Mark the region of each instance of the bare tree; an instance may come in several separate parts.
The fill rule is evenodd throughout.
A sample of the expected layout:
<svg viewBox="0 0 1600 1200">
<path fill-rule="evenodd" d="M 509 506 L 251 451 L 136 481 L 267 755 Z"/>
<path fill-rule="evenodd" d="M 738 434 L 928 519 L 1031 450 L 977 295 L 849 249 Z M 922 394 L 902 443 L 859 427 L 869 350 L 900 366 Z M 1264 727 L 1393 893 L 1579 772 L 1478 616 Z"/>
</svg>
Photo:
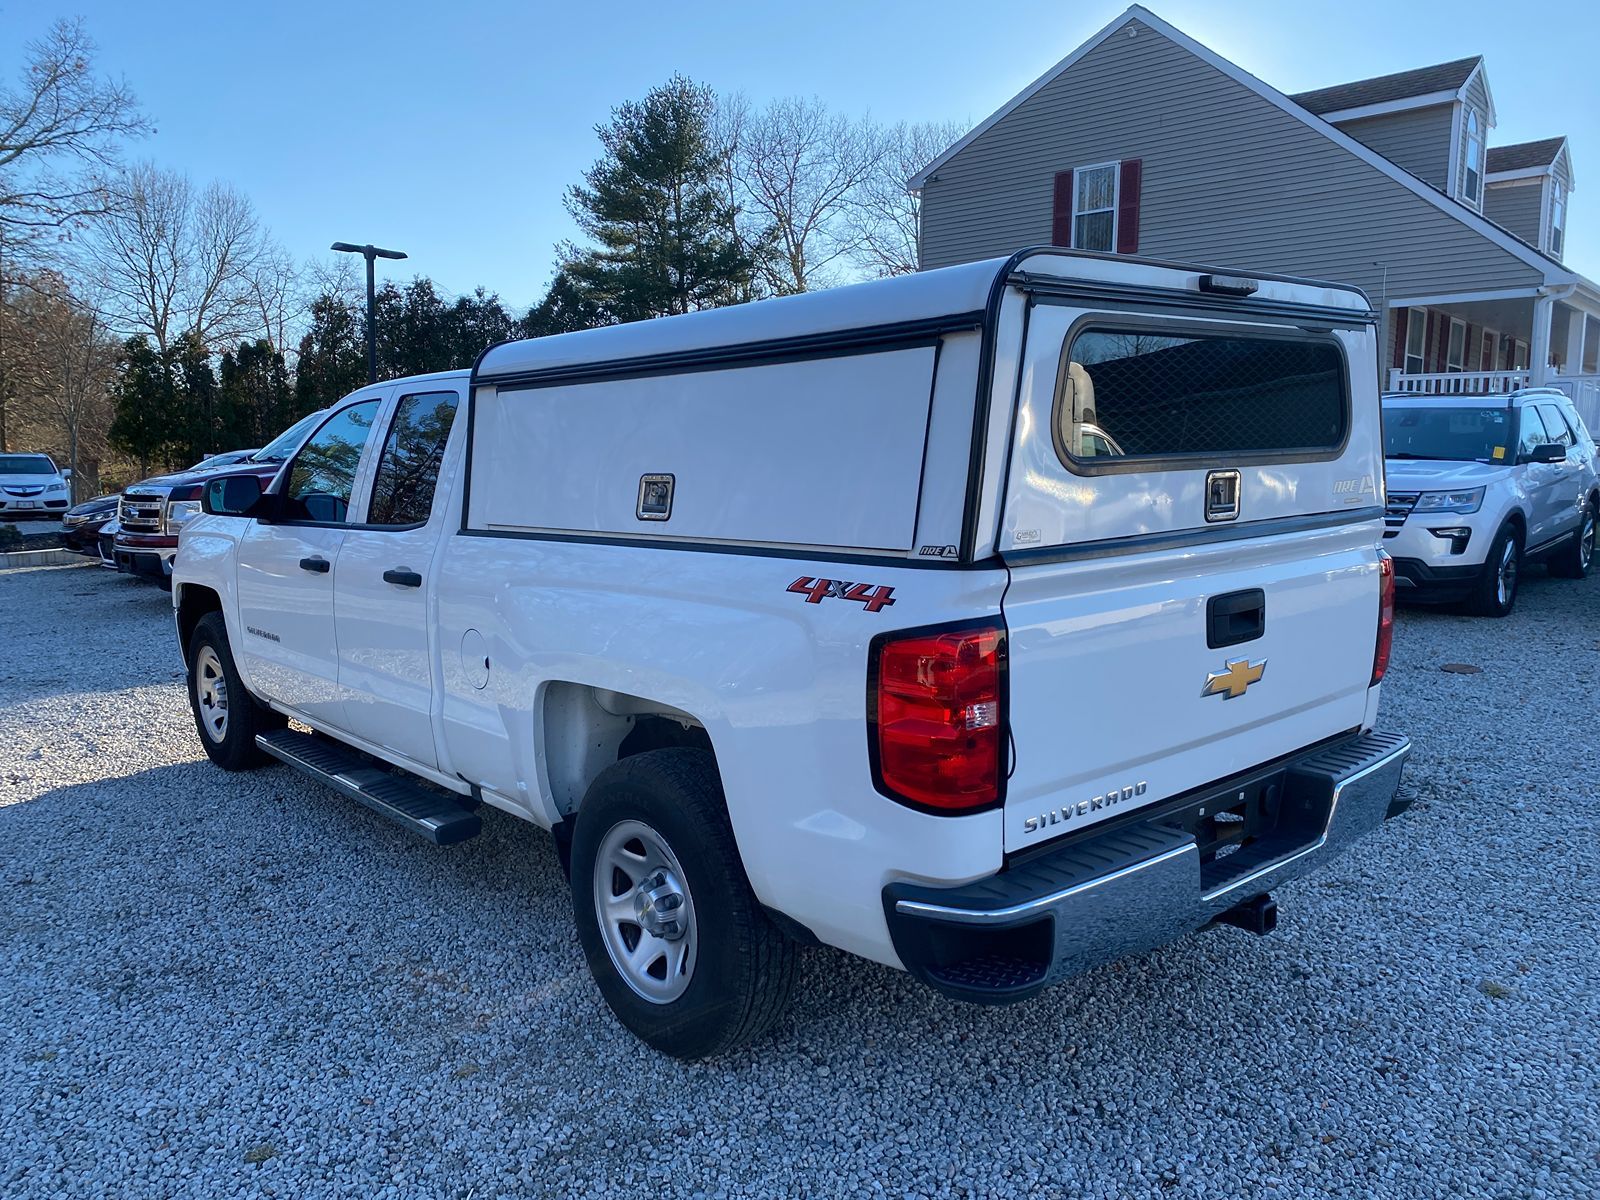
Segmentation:
<svg viewBox="0 0 1600 1200">
<path fill-rule="evenodd" d="M 60 20 L 41 38 L 26 45 L 22 72 L 16 87 L 0 88 L 0 451 L 9 445 L 7 417 L 14 386 L 4 367 L 8 299 L 26 288 L 30 269 L 49 256 L 57 241 L 107 209 L 108 197 L 95 175 L 115 163 L 122 140 L 147 133 L 149 127 L 125 83 L 100 76 L 94 70 L 94 47 L 80 21 Z"/>
<path fill-rule="evenodd" d="M 965 128 L 958 123 L 900 123 L 878 131 L 878 149 L 873 169 L 855 193 L 849 216 L 854 261 L 864 270 L 876 277 L 910 274 L 918 269 L 921 197 L 907 188 L 907 181 L 963 135 Z"/>
<path fill-rule="evenodd" d="M 837 266 L 852 253 L 856 228 L 846 220 L 858 189 L 875 171 L 883 151 L 868 122 L 833 113 L 818 99 L 784 98 L 747 118 L 733 160 L 743 202 L 765 227 L 771 253 L 762 256 L 762 270 L 771 289 L 780 294 L 802 292 L 837 281 Z"/>
<path fill-rule="evenodd" d="M 213 352 L 263 330 L 261 283 L 276 250 L 247 197 L 224 184 L 214 183 L 199 192 L 185 175 L 141 163 L 120 174 L 112 185 L 117 202 L 96 226 L 88 248 L 89 265 L 105 286 L 110 321 L 124 334 L 146 334 L 163 353 L 191 334 Z"/>
<path fill-rule="evenodd" d="M 276 352 L 287 354 L 292 350 L 290 342 L 296 339 L 296 332 L 307 310 L 308 302 L 302 287 L 301 273 L 292 259 L 279 245 L 273 243 L 268 245 L 252 273 L 250 291 L 258 327 Z"/>
</svg>

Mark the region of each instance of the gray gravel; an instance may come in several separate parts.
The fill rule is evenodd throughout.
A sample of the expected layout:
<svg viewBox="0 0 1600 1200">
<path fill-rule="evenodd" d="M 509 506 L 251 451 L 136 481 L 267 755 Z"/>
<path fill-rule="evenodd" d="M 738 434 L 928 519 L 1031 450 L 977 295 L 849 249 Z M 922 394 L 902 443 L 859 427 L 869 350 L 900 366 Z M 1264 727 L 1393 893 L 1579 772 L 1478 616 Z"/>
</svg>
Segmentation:
<svg viewBox="0 0 1600 1200">
<path fill-rule="evenodd" d="M 893 972 L 828 950 L 808 953 L 802 995 L 771 1041 L 716 1064 L 686 1066 L 646 1053 L 610 1019 L 585 971 L 549 838 L 497 813 L 478 840 L 440 851 L 281 768 L 225 778 L 201 759 L 183 698 L 166 594 L 88 566 L 0 574 L 0 1193 L 8 1197 L 680 1195 L 733 1196 L 1595 1196 L 1600 1170 L 1599 820 L 1593 794 L 1600 585 L 1529 578 L 1516 615 L 1503 622 L 1403 611 L 1383 723 L 1414 735 L 1418 807 L 1329 869 L 1281 891 L 1281 930 L 1265 940 L 1227 929 L 1061 986 L 1028 1005 L 994 1011 L 948 1003 Z M 1444 662 L 1478 664 L 1482 674 L 1444 674 Z"/>
</svg>

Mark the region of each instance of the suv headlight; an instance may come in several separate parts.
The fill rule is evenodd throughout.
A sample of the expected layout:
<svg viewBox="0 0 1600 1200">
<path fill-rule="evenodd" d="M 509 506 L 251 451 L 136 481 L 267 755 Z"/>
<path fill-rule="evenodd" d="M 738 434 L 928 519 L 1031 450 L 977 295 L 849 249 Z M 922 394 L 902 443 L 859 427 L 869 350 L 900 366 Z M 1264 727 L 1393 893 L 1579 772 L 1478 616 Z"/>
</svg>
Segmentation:
<svg viewBox="0 0 1600 1200">
<path fill-rule="evenodd" d="M 202 504 L 199 499 L 170 502 L 167 506 L 165 522 L 167 533 L 175 533 L 189 519 L 202 512 Z"/>
<path fill-rule="evenodd" d="M 1485 492 L 1484 486 L 1472 490 L 1440 492 L 1425 492 L 1420 495 L 1412 511 L 1416 513 L 1439 513 L 1446 512 L 1468 514 L 1477 512 L 1481 507 Z"/>
<path fill-rule="evenodd" d="M 68 485 L 64 482 L 58 482 L 49 484 L 45 489 L 45 493 L 61 493 L 68 491 Z"/>
</svg>

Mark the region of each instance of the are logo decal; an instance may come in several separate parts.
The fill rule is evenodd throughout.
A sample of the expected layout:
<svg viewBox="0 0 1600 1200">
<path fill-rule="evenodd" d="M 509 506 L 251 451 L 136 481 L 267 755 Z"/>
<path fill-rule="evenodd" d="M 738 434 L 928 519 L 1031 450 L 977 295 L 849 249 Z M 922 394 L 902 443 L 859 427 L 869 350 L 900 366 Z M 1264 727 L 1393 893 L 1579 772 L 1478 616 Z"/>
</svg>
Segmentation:
<svg viewBox="0 0 1600 1200">
<path fill-rule="evenodd" d="M 892 587 L 838 580 L 808 577 L 799 577 L 787 588 L 788 592 L 805 595 L 807 603 L 818 604 L 825 598 L 836 598 L 863 603 L 866 612 L 878 612 L 894 603 Z"/>
</svg>

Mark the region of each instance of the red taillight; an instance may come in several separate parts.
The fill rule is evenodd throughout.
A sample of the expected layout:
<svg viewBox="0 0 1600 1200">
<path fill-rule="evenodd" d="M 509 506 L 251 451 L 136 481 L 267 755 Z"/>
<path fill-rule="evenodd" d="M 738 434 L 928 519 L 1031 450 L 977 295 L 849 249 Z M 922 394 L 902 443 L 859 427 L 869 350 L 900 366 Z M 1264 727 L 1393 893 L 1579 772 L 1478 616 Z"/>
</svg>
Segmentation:
<svg viewBox="0 0 1600 1200">
<path fill-rule="evenodd" d="M 1369 686 L 1377 685 L 1384 677 L 1391 657 L 1394 617 L 1395 593 L 1394 563 L 1390 555 L 1380 549 L 1379 553 L 1380 577 L 1380 604 L 1376 646 L 1371 678 Z"/>
<path fill-rule="evenodd" d="M 877 787 L 890 797 L 909 804 L 946 813 L 965 813 L 996 805 L 1001 797 L 1003 771 L 1005 634 L 1001 628 L 993 626 L 891 635 L 875 641 L 869 689 L 869 734 Z"/>
</svg>

